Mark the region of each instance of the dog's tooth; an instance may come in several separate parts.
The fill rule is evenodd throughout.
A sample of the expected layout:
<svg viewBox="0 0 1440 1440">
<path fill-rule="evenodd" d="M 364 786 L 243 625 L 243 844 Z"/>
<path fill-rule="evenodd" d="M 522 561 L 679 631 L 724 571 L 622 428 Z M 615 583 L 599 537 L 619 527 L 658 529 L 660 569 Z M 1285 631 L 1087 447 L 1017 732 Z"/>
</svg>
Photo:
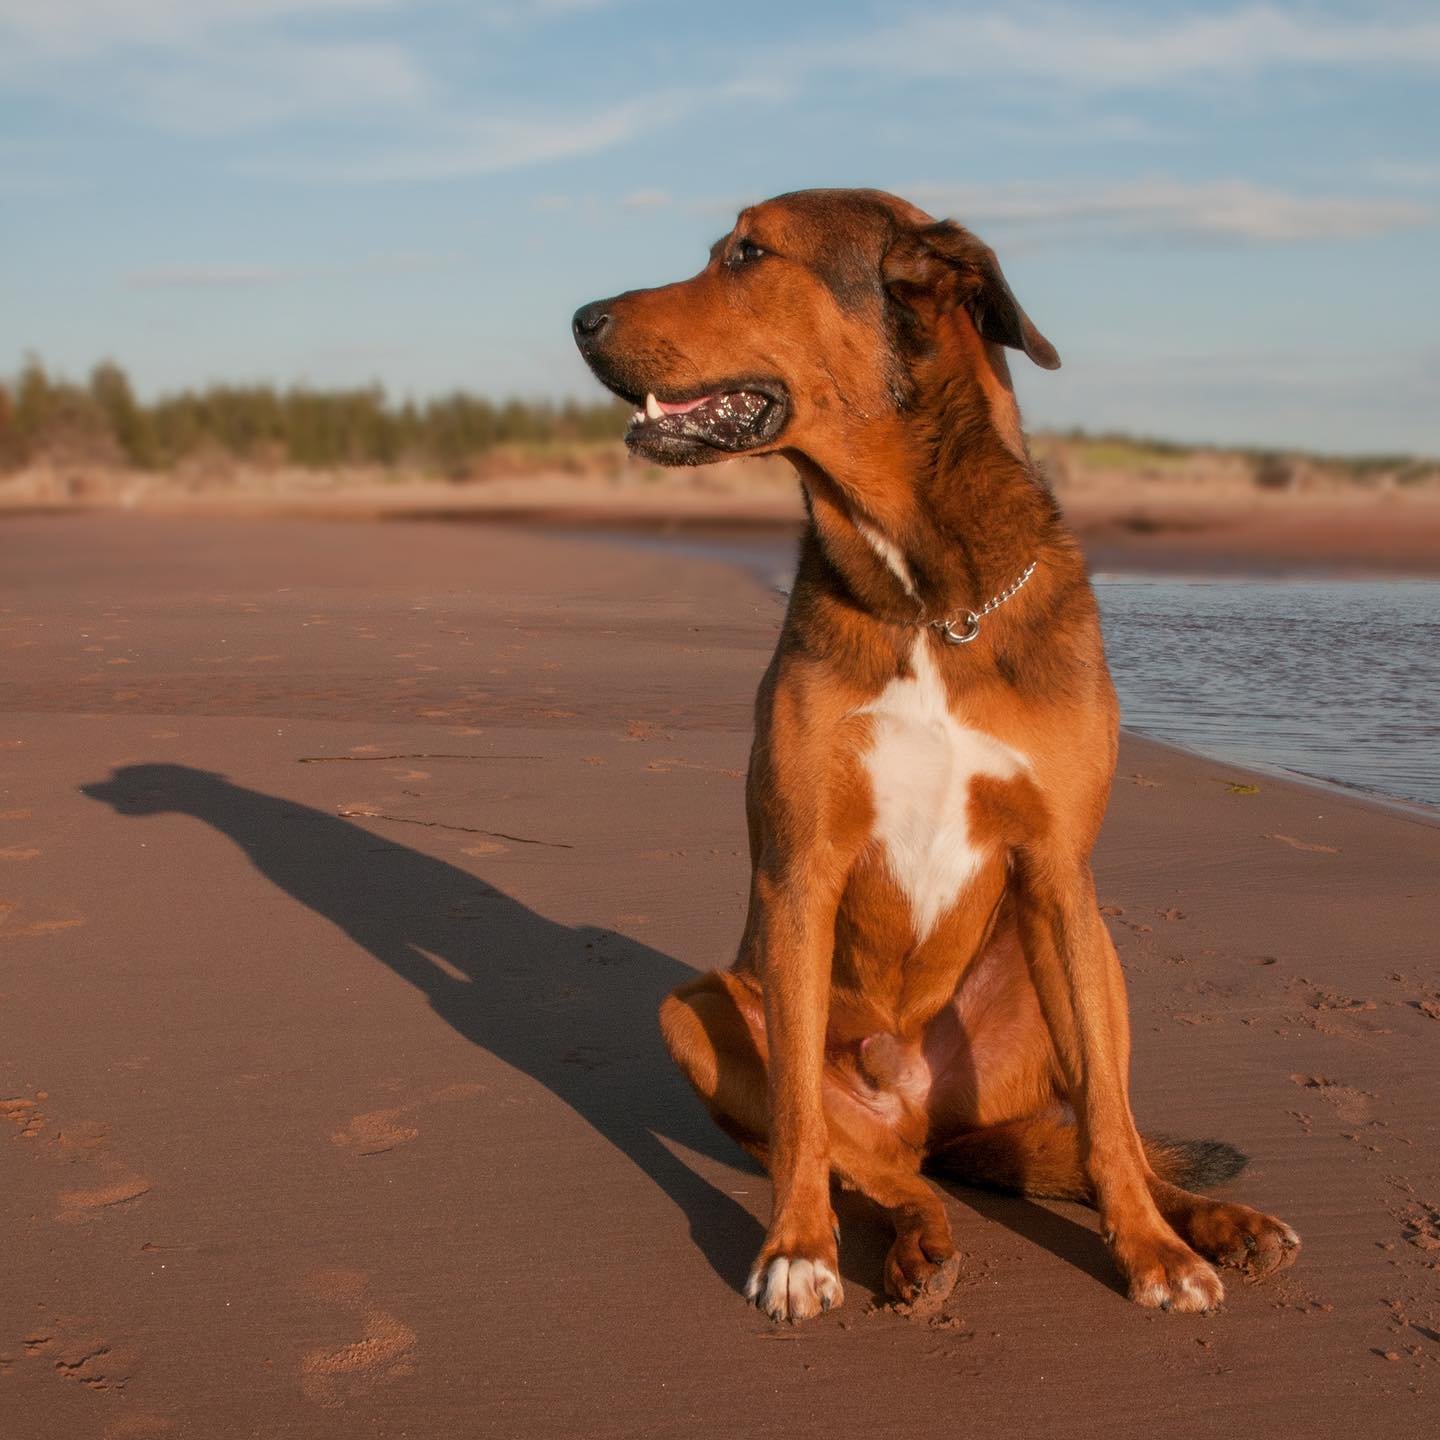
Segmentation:
<svg viewBox="0 0 1440 1440">
<path fill-rule="evenodd" d="M 646 412 L 642 409 L 637 409 L 633 414 L 632 419 L 632 423 L 640 423 L 644 421 Z"/>
<path fill-rule="evenodd" d="M 653 393 L 647 393 L 645 404 L 645 414 L 652 420 L 660 420 L 665 413 L 661 408 L 658 401 Z"/>
</svg>

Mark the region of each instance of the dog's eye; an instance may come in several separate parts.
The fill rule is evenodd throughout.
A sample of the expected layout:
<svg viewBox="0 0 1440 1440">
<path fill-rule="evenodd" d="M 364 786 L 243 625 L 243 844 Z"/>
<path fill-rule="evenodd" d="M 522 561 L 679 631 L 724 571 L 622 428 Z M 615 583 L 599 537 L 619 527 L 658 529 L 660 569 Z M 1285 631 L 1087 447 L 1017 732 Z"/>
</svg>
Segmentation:
<svg viewBox="0 0 1440 1440">
<path fill-rule="evenodd" d="M 732 268 L 737 268 L 754 262 L 764 256 L 767 252 L 751 240 L 745 239 L 738 242 L 732 252 L 729 262 Z"/>
</svg>

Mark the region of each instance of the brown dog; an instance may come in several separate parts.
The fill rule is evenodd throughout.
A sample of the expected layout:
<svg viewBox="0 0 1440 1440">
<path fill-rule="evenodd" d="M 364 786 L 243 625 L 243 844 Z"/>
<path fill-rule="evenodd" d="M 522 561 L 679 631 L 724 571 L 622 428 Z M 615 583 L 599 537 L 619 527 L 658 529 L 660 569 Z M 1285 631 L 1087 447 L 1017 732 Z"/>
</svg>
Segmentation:
<svg viewBox="0 0 1440 1440">
<path fill-rule="evenodd" d="M 1028 458 L 1002 346 L 1053 369 L 1059 357 L 1017 304 L 991 251 L 965 230 L 879 191 L 807 191 L 748 208 L 692 280 L 593 303 L 574 316 L 578 346 L 602 382 L 639 407 L 626 437 L 633 452 L 664 464 L 700 464 L 741 453 L 783 452 L 799 471 L 810 519 L 779 647 L 759 691 L 747 803 L 753 875 L 747 924 L 735 968 L 698 977 L 665 1000 L 660 1016 L 669 1050 L 721 1126 L 770 1169 L 774 1212 L 746 1292 L 773 1318 L 804 1319 L 841 1302 L 831 1180 L 869 1196 L 895 1226 L 885 1285 L 896 1299 L 943 1296 L 958 1268 L 945 1209 L 922 1169 L 1023 1193 L 1093 1202 L 1133 1300 L 1154 1307 L 1206 1311 L 1224 1297 L 1212 1260 L 1262 1276 L 1292 1262 L 1299 1242 L 1286 1224 L 1244 1206 L 1202 1198 L 1184 1187 L 1230 1178 L 1245 1158 L 1218 1142 L 1163 1143 L 1137 1135 L 1127 1093 L 1129 1034 L 1123 975 L 1096 903 L 1089 858 L 1107 802 L 1116 753 L 1117 709 L 1082 557 Z"/>
</svg>

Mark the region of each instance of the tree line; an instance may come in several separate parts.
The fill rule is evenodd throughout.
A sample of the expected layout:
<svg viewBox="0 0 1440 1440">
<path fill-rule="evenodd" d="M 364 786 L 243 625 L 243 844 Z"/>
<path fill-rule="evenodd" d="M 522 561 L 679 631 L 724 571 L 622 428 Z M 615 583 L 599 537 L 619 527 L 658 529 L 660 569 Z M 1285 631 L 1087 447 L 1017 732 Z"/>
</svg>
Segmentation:
<svg viewBox="0 0 1440 1440">
<path fill-rule="evenodd" d="M 163 396 L 147 403 L 138 399 L 124 370 L 111 360 L 98 364 L 83 385 L 53 375 L 32 357 L 12 382 L 0 382 L 0 468 L 12 469 L 40 461 L 128 465 L 143 469 L 166 469 L 192 457 L 218 454 L 245 461 L 323 468 L 345 465 L 405 466 L 452 472 L 497 446 L 542 446 L 618 439 L 629 407 L 618 401 L 495 400 L 459 391 L 420 402 L 392 400 L 380 386 L 337 390 L 267 385 L 214 385 Z"/>
</svg>

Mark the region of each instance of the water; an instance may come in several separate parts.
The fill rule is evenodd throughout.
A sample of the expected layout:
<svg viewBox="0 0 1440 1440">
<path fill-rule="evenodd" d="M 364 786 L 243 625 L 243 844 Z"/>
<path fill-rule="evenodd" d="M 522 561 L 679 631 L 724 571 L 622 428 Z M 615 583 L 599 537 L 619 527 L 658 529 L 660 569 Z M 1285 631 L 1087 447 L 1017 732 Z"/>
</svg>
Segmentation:
<svg viewBox="0 0 1440 1440">
<path fill-rule="evenodd" d="M 1280 768 L 1415 802 L 1440 805 L 1440 582 L 1176 580 L 1108 578 L 1096 582 L 1109 662 L 1128 727 L 1206 754 L 1264 768 Z"/>
<path fill-rule="evenodd" d="M 1096 581 L 1107 652 L 1127 727 L 1210 756 L 1257 768 L 1286 770 L 1411 802 L 1440 807 L 1440 581 L 1254 580 L 1105 577 Z M 729 563 L 780 589 L 788 588 L 797 546 L 794 537 L 738 531 L 611 535 L 623 544 Z"/>
</svg>

